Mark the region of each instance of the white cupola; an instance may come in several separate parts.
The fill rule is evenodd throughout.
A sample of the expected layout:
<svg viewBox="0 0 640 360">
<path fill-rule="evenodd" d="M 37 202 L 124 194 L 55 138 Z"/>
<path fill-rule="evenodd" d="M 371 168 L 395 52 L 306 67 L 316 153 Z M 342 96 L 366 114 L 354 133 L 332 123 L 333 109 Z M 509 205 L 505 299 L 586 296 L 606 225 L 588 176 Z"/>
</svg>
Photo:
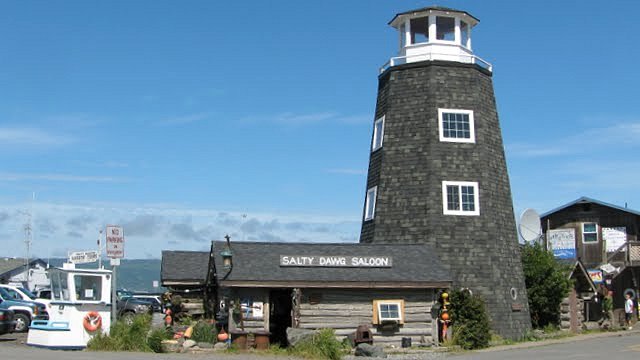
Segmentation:
<svg viewBox="0 0 640 360">
<path fill-rule="evenodd" d="M 479 20 L 466 12 L 442 7 L 427 7 L 397 14 L 388 24 L 398 30 L 399 38 L 399 51 L 398 56 L 391 58 L 382 70 L 392 66 L 415 62 L 440 60 L 467 63 L 475 63 L 491 72 L 491 65 L 473 54 L 471 36 L 472 28 L 479 23 Z"/>
</svg>

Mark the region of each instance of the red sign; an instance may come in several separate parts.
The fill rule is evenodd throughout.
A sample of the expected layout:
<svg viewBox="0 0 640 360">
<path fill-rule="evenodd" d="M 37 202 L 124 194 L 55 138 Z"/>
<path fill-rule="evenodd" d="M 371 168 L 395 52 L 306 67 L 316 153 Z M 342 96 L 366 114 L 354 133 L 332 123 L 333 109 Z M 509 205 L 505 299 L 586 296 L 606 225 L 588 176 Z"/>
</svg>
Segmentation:
<svg viewBox="0 0 640 360">
<path fill-rule="evenodd" d="M 107 225 L 106 230 L 106 253 L 108 257 L 113 258 L 124 258 L 124 235 L 122 227 L 113 225 Z"/>
</svg>

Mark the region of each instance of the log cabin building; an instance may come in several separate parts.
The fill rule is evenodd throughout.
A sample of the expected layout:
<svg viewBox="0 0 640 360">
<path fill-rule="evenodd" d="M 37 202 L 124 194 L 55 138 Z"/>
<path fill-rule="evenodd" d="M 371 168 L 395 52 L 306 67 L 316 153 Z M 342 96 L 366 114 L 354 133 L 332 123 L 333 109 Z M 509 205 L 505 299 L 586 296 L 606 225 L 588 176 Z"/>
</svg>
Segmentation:
<svg viewBox="0 0 640 360">
<path fill-rule="evenodd" d="M 208 280 L 212 286 L 216 307 L 215 312 L 224 314 L 228 321 L 227 330 L 234 336 L 246 334 L 268 334 L 272 343 L 286 344 L 286 329 L 290 327 L 305 329 L 333 328 L 340 338 L 355 332 L 359 325 L 368 325 L 376 344 L 401 346 L 402 338 L 411 338 L 412 343 L 431 345 L 438 342 L 437 315 L 432 316 L 432 308 L 437 302 L 439 292 L 450 287 L 452 278 L 430 249 L 422 245 L 388 245 L 244 242 L 228 243 L 217 241 L 212 243 Z M 179 275 L 169 268 L 181 266 L 177 262 L 185 252 L 164 251 L 163 256 L 162 281 L 164 286 L 183 288 L 192 276 L 188 271 Z M 200 271 L 199 278 L 207 275 Z M 206 253 L 199 253 L 202 260 Z"/>
</svg>

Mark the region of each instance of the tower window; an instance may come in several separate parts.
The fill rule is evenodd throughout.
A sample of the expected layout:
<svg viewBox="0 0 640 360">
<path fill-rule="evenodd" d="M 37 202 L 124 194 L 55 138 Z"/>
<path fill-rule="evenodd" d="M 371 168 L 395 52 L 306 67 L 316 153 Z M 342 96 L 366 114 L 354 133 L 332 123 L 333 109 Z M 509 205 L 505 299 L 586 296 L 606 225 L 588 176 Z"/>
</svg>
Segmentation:
<svg viewBox="0 0 640 360">
<path fill-rule="evenodd" d="M 384 124 L 385 116 L 383 116 L 374 121 L 374 129 L 372 145 L 372 152 L 382 147 L 384 134 Z"/>
<path fill-rule="evenodd" d="M 595 243 L 598 241 L 597 230 L 597 224 L 595 223 L 583 223 L 582 226 L 582 237 L 583 243 Z"/>
<path fill-rule="evenodd" d="M 428 32 L 429 24 L 428 17 L 423 17 L 419 18 L 415 18 L 410 20 L 411 44 L 424 43 L 429 42 L 429 37 Z"/>
<path fill-rule="evenodd" d="M 469 38 L 470 40 L 469 33 L 469 26 L 466 22 L 462 21 L 460 22 L 461 42 L 462 46 L 469 48 Z"/>
<path fill-rule="evenodd" d="M 479 215 L 479 199 L 478 182 L 468 182 L 442 181 L 443 203 L 443 213 L 446 215 Z"/>
<path fill-rule="evenodd" d="M 375 210 L 377 190 L 377 186 L 369 189 L 367 192 L 365 204 L 365 212 L 364 221 L 372 220 L 374 218 L 375 214 Z"/>
<path fill-rule="evenodd" d="M 455 41 L 455 19 L 451 17 L 445 17 L 439 16 L 436 18 L 437 34 L 436 39 L 438 40 Z"/>
<path fill-rule="evenodd" d="M 440 141 L 452 142 L 475 143 L 475 137 L 474 116 L 473 111 L 469 110 L 447 109 L 438 109 Z"/>
</svg>

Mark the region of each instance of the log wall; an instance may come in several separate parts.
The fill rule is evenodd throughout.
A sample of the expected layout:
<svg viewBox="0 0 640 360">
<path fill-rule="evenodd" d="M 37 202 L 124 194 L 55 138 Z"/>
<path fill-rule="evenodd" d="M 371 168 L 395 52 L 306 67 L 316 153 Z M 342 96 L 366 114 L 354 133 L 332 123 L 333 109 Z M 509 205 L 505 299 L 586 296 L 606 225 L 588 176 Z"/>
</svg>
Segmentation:
<svg viewBox="0 0 640 360">
<path fill-rule="evenodd" d="M 419 343 L 434 344 L 433 340 L 437 331 L 430 312 L 435 299 L 434 290 L 424 289 L 419 290 L 349 289 L 302 289 L 302 295 L 299 307 L 299 328 L 312 329 L 331 328 L 335 329 L 337 336 L 341 338 L 354 332 L 359 325 L 368 325 L 373 333 L 374 344 L 386 346 L 393 345 L 400 346 L 403 337 L 410 337 L 414 345 Z M 397 300 L 404 299 L 404 324 L 400 324 L 395 330 L 384 329 L 378 325 L 373 324 L 373 300 Z"/>
<path fill-rule="evenodd" d="M 233 308 L 229 309 L 230 313 L 229 320 L 229 332 L 246 332 L 251 333 L 267 331 L 269 330 L 269 306 L 268 291 L 264 289 L 238 289 L 233 291 L 231 300 L 235 303 L 237 300 L 250 299 L 254 302 L 263 302 L 263 317 L 259 319 L 251 317 L 247 318 L 244 313 L 239 316 L 233 314 Z"/>
</svg>

